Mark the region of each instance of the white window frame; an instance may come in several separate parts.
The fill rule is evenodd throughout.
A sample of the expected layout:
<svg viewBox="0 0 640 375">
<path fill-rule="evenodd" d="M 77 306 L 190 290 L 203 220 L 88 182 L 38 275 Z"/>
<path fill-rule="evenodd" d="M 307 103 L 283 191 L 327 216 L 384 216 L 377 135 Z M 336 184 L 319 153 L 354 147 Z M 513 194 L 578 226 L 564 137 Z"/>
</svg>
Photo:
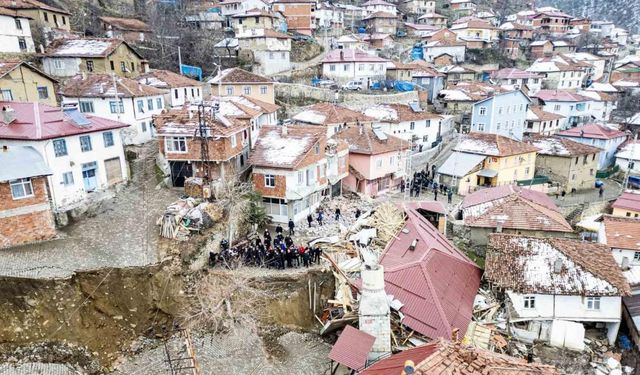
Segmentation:
<svg viewBox="0 0 640 375">
<path fill-rule="evenodd" d="M 65 186 L 71 186 L 75 184 L 73 173 L 72 171 L 67 171 L 69 172 L 64 172 L 62 175 L 62 184 Z"/>
<path fill-rule="evenodd" d="M 593 296 L 595 297 L 587 297 L 586 302 L 586 309 L 596 311 L 600 310 L 601 306 L 601 298 L 599 297 Z"/>
<path fill-rule="evenodd" d="M 188 146 L 186 141 L 186 137 L 167 137 L 165 140 L 165 151 L 167 152 L 178 153 L 187 153 L 188 151 Z M 180 142 L 184 142 L 184 151 L 179 150 L 179 146 L 178 149 L 174 148 L 175 144 L 177 141 L 179 145 Z"/>
<path fill-rule="evenodd" d="M 32 183 L 31 178 L 23 178 L 10 181 L 10 187 L 12 198 L 13 200 L 17 200 L 26 199 L 34 196 L 33 184 Z M 14 193 L 14 187 L 21 187 L 23 195 L 17 196 Z M 29 191 L 27 193 L 27 186 Z"/>
<path fill-rule="evenodd" d="M 523 308 L 531 310 L 537 308 L 535 307 L 536 301 L 536 300 L 535 296 L 524 296 L 523 299 Z"/>
<path fill-rule="evenodd" d="M 479 107 L 479 115 L 481 116 L 485 116 L 486 114 L 487 107 L 483 106 Z"/>
<path fill-rule="evenodd" d="M 275 175 L 271 174 L 265 174 L 264 177 L 264 186 L 268 188 L 275 188 Z"/>
<path fill-rule="evenodd" d="M 236 134 L 232 134 L 234 135 L 231 135 L 230 140 L 232 149 L 233 147 L 234 149 L 237 145 L 237 143 Z"/>
</svg>

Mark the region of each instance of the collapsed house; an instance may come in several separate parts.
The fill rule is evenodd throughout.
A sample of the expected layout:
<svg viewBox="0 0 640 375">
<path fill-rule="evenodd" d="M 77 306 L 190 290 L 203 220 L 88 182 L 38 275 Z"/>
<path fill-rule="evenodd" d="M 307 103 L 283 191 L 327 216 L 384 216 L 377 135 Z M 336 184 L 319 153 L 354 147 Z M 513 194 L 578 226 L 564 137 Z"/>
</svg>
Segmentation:
<svg viewBox="0 0 640 375">
<path fill-rule="evenodd" d="M 614 344 L 621 322 L 621 298 L 630 294 L 630 288 L 608 247 L 600 244 L 555 238 L 535 238 L 491 233 L 486 258 L 485 277 L 493 288 L 505 301 L 506 311 L 501 320 L 505 320 L 512 335 L 519 340 L 531 343 L 535 340 L 543 340 L 554 346 L 583 351 L 585 344 L 585 326 L 606 327 L 606 334 L 609 344 Z"/>
</svg>

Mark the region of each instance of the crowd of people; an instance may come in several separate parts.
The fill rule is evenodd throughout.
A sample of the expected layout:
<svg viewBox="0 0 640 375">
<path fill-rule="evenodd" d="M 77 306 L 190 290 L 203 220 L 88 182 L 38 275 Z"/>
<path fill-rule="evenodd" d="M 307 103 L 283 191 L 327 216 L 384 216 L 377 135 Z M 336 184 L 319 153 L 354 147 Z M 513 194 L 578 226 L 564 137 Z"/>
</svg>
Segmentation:
<svg viewBox="0 0 640 375">
<path fill-rule="evenodd" d="M 407 188 L 409 189 L 410 197 L 420 197 L 420 194 L 424 194 L 429 192 L 433 192 L 433 199 L 437 201 L 439 194 L 447 197 L 447 203 L 452 203 L 453 194 L 453 190 L 449 187 L 443 184 L 440 184 L 434 179 L 435 171 L 429 171 L 428 166 L 423 171 L 419 171 L 414 173 L 413 177 L 407 186 L 404 180 L 400 184 L 401 193 L 404 193 Z"/>
<path fill-rule="evenodd" d="M 222 240 L 220 244 L 220 253 L 209 252 L 209 263 L 210 267 L 221 266 L 231 268 L 236 268 L 241 265 L 281 269 L 299 267 L 308 267 L 314 264 L 319 264 L 322 251 L 320 247 L 300 244 L 296 245 L 291 237 L 294 233 L 295 227 L 290 221 L 288 234 L 285 235 L 282 226 L 277 226 L 274 238 L 268 229 L 265 229 L 263 236 L 230 246 L 227 240 Z"/>
</svg>

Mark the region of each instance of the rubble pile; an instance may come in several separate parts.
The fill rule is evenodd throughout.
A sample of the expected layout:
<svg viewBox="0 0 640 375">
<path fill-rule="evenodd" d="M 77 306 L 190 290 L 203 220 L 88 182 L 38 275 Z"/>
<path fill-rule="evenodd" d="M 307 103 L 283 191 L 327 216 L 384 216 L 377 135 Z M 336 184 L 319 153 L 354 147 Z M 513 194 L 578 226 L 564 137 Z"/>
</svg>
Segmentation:
<svg viewBox="0 0 640 375">
<path fill-rule="evenodd" d="M 340 196 L 323 202 L 320 208 L 323 212 L 323 225 L 319 225 L 317 212 L 311 214 L 313 218 L 312 227 L 308 226 L 306 220 L 300 222 L 297 226 L 297 235 L 308 238 L 325 237 L 333 236 L 338 233 L 344 233 L 345 230 L 356 222 L 355 213 L 358 208 L 362 214 L 374 208 L 374 202 L 370 199 L 366 197 L 355 198 Z M 335 213 L 337 207 L 341 212 L 340 218 L 336 220 Z"/>
<path fill-rule="evenodd" d="M 173 239 L 180 241 L 187 241 L 192 232 L 197 232 L 210 227 L 216 222 L 222 219 L 224 209 L 217 204 L 189 197 L 180 199 L 167 207 L 163 215 L 158 219 L 157 223 L 160 227 L 160 236 Z"/>
</svg>

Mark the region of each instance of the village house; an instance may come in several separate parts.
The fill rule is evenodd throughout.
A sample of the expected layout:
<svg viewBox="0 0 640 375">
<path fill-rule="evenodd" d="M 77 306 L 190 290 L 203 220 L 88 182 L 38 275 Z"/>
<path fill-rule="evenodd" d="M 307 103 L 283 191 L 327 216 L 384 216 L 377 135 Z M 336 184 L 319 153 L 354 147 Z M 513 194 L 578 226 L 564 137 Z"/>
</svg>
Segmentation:
<svg viewBox="0 0 640 375">
<path fill-rule="evenodd" d="M 465 236 L 476 246 L 483 246 L 487 245 L 489 234 L 494 232 L 514 234 L 538 237 L 576 237 L 571 226 L 565 219 L 561 211 L 546 194 L 529 188 L 512 185 L 506 185 L 479 190 L 465 197 L 461 206 L 462 224 L 465 230 Z"/>
<path fill-rule="evenodd" d="M 268 103 L 275 104 L 274 82 L 271 78 L 253 73 L 239 68 L 229 68 L 222 71 L 207 82 L 211 85 L 211 92 L 219 96 L 236 96 L 241 95 Z"/>
<path fill-rule="evenodd" d="M 31 29 L 41 28 L 46 33 L 57 29 L 69 32 L 71 29 L 70 21 L 71 13 L 63 9 L 53 6 L 44 3 L 36 0 L 0 0 L 0 7 L 14 11 L 20 16 L 28 19 L 31 24 Z"/>
<path fill-rule="evenodd" d="M 334 138 L 343 141 L 349 145 L 349 175 L 342 181 L 344 190 L 360 193 L 372 197 L 376 197 L 399 188 L 400 182 L 408 175 L 407 160 L 411 147 L 410 143 L 397 137 L 386 134 L 379 128 L 362 125 L 349 127 L 337 133 Z"/>
<path fill-rule="evenodd" d="M 354 34 L 352 33 L 350 34 L 343 35 L 336 39 L 335 40 L 335 45 L 340 49 L 344 49 L 365 50 L 369 48 L 369 44 L 364 40 L 364 34 Z"/>
<path fill-rule="evenodd" d="M 0 122 L 0 146 L 16 147 L 31 146 L 43 157 L 52 174 L 46 178 L 50 191 L 50 199 L 55 215 L 62 214 L 94 199 L 94 192 L 104 191 L 113 186 L 127 181 L 129 177 L 127 162 L 125 158 L 121 132 L 130 125 L 100 117 L 83 114 L 76 107 L 70 106 L 60 108 L 34 102 L 1 102 L 0 107 L 4 108 Z"/>
<path fill-rule="evenodd" d="M 239 13 L 231 16 L 231 25 L 235 32 L 241 33 L 247 30 L 256 29 L 277 29 L 276 22 L 277 17 L 275 13 L 262 9 L 252 9 L 243 13 Z"/>
<path fill-rule="evenodd" d="M 412 72 L 420 67 L 418 64 L 410 63 L 405 64 L 397 61 L 391 61 L 387 63 L 387 79 L 405 81 L 412 81 Z"/>
<path fill-rule="evenodd" d="M 2 101 L 13 101 L 32 102 L 36 101 L 53 106 L 58 105 L 55 93 L 55 88 L 56 80 L 33 66 L 25 62 L 17 60 L 0 60 L 0 92 Z"/>
<path fill-rule="evenodd" d="M 131 18 L 99 17 L 101 26 L 105 33 L 107 38 L 119 38 L 131 43 L 140 42 L 144 42 L 152 31 L 151 27 L 143 21 L 137 19 Z"/>
<path fill-rule="evenodd" d="M 435 12 L 436 6 L 436 1 L 432 0 L 403 0 L 404 7 L 409 14 L 413 14 L 417 15 L 418 14 L 423 15 L 421 14 L 431 13 Z"/>
<path fill-rule="evenodd" d="M 434 99 L 440 91 L 444 88 L 445 82 L 445 75 L 439 72 L 432 65 L 425 63 L 420 63 L 419 61 L 414 63 L 418 67 L 411 72 L 412 82 L 416 84 L 418 90 L 426 92 L 426 98 L 428 103 L 430 104 L 434 103 Z"/>
<path fill-rule="evenodd" d="M 590 32 L 597 35 L 601 38 L 605 38 L 611 36 L 615 27 L 614 23 L 610 21 L 602 21 L 598 20 L 591 22 L 591 28 Z"/>
<path fill-rule="evenodd" d="M 361 24 L 362 19 L 366 17 L 368 13 L 363 7 L 357 6 L 351 4 L 339 3 L 334 3 L 332 4 L 343 11 L 343 15 L 344 25 L 356 25 Z"/>
<path fill-rule="evenodd" d="M 559 11 L 542 11 L 544 12 L 539 12 L 531 18 L 533 27 L 544 32 L 552 34 L 564 34 L 570 30 L 570 21 L 573 17 Z"/>
<path fill-rule="evenodd" d="M 290 219 L 297 223 L 319 207 L 324 196 L 332 196 L 340 194 L 342 181 L 348 174 L 349 152 L 347 143 L 342 141 L 328 140 L 324 129 L 317 126 L 285 126 L 263 127 L 257 144 L 251 155 L 252 177 L 254 188 L 263 198 L 263 205 L 274 222 L 285 223 Z"/>
<path fill-rule="evenodd" d="M 35 47 L 29 22 L 30 18 L 20 15 L 14 10 L 0 7 L 0 53 L 31 53 L 35 52 Z"/>
<path fill-rule="evenodd" d="M 531 97 L 537 99 L 538 103 L 542 107 L 544 111 L 563 116 L 560 120 L 560 129 L 564 129 L 581 125 L 592 121 L 602 115 L 601 111 L 596 112 L 591 109 L 592 99 L 578 94 L 574 91 L 564 90 L 551 90 L 543 89 L 536 93 L 531 95 Z"/>
<path fill-rule="evenodd" d="M 363 19 L 366 28 L 369 33 L 381 33 L 395 35 L 397 30 L 397 17 L 395 14 L 384 12 L 375 12 Z"/>
<path fill-rule="evenodd" d="M 282 13 L 286 20 L 287 30 L 306 35 L 312 35 L 314 23 L 314 15 L 316 2 L 312 0 L 276 0 L 271 3 L 272 10 Z"/>
<path fill-rule="evenodd" d="M 627 190 L 622 193 L 616 200 L 612 205 L 612 216 L 619 217 L 632 217 L 636 218 L 640 217 L 640 195 L 637 190 Z M 638 260 L 640 263 L 640 254 Z"/>
<path fill-rule="evenodd" d="M 185 24 L 194 29 L 213 30 L 222 30 L 227 24 L 227 19 L 221 13 L 221 7 L 217 8 L 211 8 L 209 3 L 188 3 L 187 6 L 186 13 L 184 17 Z"/>
<path fill-rule="evenodd" d="M 161 70 L 153 69 L 135 78 L 140 84 L 153 87 L 158 89 L 165 90 L 164 101 L 164 106 L 172 108 L 181 106 L 187 103 L 200 103 L 203 99 L 203 83 L 185 76 L 166 70 Z"/>
<path fill-rule="evenodd" d="M 498 93 L 475 103 L 474 102 L 471 117 L 471 131 L 483 133 L 488 133 L 502 135 L 519 141 L 522 140 L 526 121 L 527 113 L 531 100 L 522 90 L 517 90 Z"/>
<path fill-rule="evenodd" d="M 461 82 L 466 82 L 470 84 L 474 84 L 474 81 L 478 81 L 478 73 L 474 70 L 464 67 L 460 65 L 454 65 L 450 63 L 445 64 L 444 66 L 436 61 L 438 58 L 437 56 L 434 60 L 434 65 L 439 66 L 438 71 L 446 75 L 446 79 L 445 80 L 447 88 L 449 88 Z"/>
<path fill-rule="evenodd" d="M 478 82 L 459 82 L 455 85 L 447 84 L 447 89 L 440 90 L 434 100 L 434 104 L 437 110 L 448 114 L 461 115 L 463 121 L 467 120 L 470 124 L 470 116 L 474 103 L 497 93 L 504 91 L 498 87 Z"/>
<path fill-rule="evenodd" d="M 518 181 L 529 180 L 534 177 L 537 148 L 524 142 L 520 142 L 500 135 L 483 133 L 469 133 L 464 136 L 455 147 L 453 152 L 440 167 L 437 172 L 440 177 L 440 182 L 457 190 L 459 195 L 466 195 L 478 189 L 513 184 Z"/>
<path fill-rule="evenodd" d="M 640 174 L 640 141 L 634 140 L 628 140 L 619 147 L 619 149 L 615 155 L 615 164 L 621 171 L 628 172 L 632 174 Z"/>
<path fill-rule="evenodd" d="M 428 25 L 439 28 L 445 28 L 447 24 L 448 18 L 440 14 L 433 12 L 428 12 L 418 17 L 417 21 L 419 24 Z"/>
<path fill-rule="evenodd" d="M 449 129 L 445 126 L 442 120 L 442 116 L 423 110 L 416 101 L 410 105 L 398 104 L 387 104 L 373 105 L 364 109 L 363 112 L 367 117 L 375 119 L 374 122 L 382 132 L 389 134 L 404 140 L 414 149 L 419 152 L 430 149 L 440 143 L 444 134 L 448 133 Z"/>
<path fill-rule="evenodd" d="M 475 12 L 477 7 L 475 3 L 470 0 L 450 0 L 450 9 L 455 13 L 454 18 L 458 19 L 463 17 L 470 16 Z"/>
<path fill-rule="evenodd" d="M 624 143 L 627 138 L 626 134 L 620 130 L 614 129 L 599 124 L 591 123 L 581 126 L 572 128 L 558 133 L 558 136 L 572 140 L 580 143 L 597 147 L 603 150 L 599 155 L 598 170 L 603 170 L 611 166 L 615 160 L 615 155 L 620 145 Z"/>
<path fill-rule="evenodd" d="M 322 72 L 323 76 L 341 83 L 351 80 L 359 80 L 365 83 L 365 88 L 369 87 L 372 81 L 386 79 L 386 68 L 389 60 L 373 55 L 371 55 L 361 50 L 353 49 L 339 49 L 329 51 L 322 60 Z"/>
<path fill-rule="evenodd" d="M 538 58 L 530 67 L 526 69 L 529 72 L 536 73 L 543 76 L 543 88 L 548 89 L 580 89 L 588 76 L 585 66 L 586 63 L 577 64 L 570 61 L 559 56 L 555 56 L 547 58 Z"/>
<path fill-rule="evenodd" d="M 618 66 L 612 71 L 611 75 L 610 82 L 625 81 L 640 82 L 640 60 L 635 61 L 630 61 Z"/>
<path fill-rule="evenodd" d="M 132 79 L 112 76 L 107 74 L 93 74 L 86 76 L 80 75 L 66 81 L 60 92 L 62 99 L 63 105 L 73 104 L 79 108 L 80 112 L 97 116 L 131 125 L 126 129 L 122 131 L 124 145 L 146 143 L 154 138 L 152 123 L 152 117 L 162 112 L 165 107 L 164 98 L 166 91 L 154 87 L 141 84 Z"/>
<path fill-rule="evenodd" d="M 573 52 L 569 53 L 563 53 L 562 57 L 567 59 L 567 61 L 582 62 L 587 64 L 583 64 L 588 74 L 590 80 L 595 81 L 601 80 L 603 78 L 605 71 L 608 67 L 609 63 L 608 59 L 598 56 L 592 54 L 587 52 Z"/>
<path fill-rule="evenodd" d="M 467 43 L 469 48 L 477 48 L 478 45 L 472 43 L 479 42 L 490 43 L 498 39 L 498 29 L 486 21 L 473 18 L 462 22 L 455 22 L 449 29 L 455 33 L 456 33 L 458 41 L 463 41 Z"/>
<path fill-rule="evenodd" d="M 529 52 L 529 56 L 533 59 L 537 59 L 553 55 L 553 43 L 549 40 L 540 40 L 531 42 L 528 46 Z"/>
<path fill-rule="evenodd" d="M 326 137 L 329 138 L 351 127 L 356 127 L 362 125 L 370 128 L 374 119 L 367 116 L 362 113 L 331 103 L 324 102 L 318 103 L 304 109 L 296 115 L 292 117 L 294 124 L 311 125 L 318 126 L 326 128 Z"/>
<path fill-rule="evenodd" d="M 108 74 L 113 73 L 121 77 L 134 78 L 148 70 L 148 62 L 126 42 L 120 39 L 79 38 L 75 39 L 62 39 L 52 42 L 47 49 L 42 59 L 43 71 L 55 77 L 72 77 L 81 73 L 93 73 Z"/>
<path fill-rule="evenodd" d="M 490 76 L 491 81 L 500 85 L 513 85 L 514 87 L 523 89 L 528 95 L 534 94 L 542 88 L 542 82 L 543 76 L 538 74 L 514 68 L 504 68 L 499 70 L 492 72 Z"/>
<path fill-rule="evenodd" d="M 0 153 L 0 205 L 0 249 L 56 238 L 55 222 L 52 214 L 49 193 L 50 189 L 47 185 L 47 179 L 52 173 L 40 154 L 31 146 L 8 146 L 4 145 Z"/>
<path fill-rule="evenodd" d="M 578 33 L 582 34 L 590 32 L 591 28 L 591 20 L 587 18 L 579 17 L 575 17 L 577 18 L 572 18 L 569 23 L 570 27 L 572 28 L 573 32 L 577 31 Z"/>
<path fill-rule="evenodd" d="M 602 150 L 596 147 L 576 142 L 565 138 L 555 137 L 535 137 L 530 143 L 539 149 L 536 159 L 536 174 L 549 177 L 554 184 L 557 183 L 560 188 L 567 193 L 582 190 L 594 189 L 598 167 L 599 155 Z"/>
<path fill-rule="evenodd" d="M 533 39 L 533 27 L 516 22 L 506 22 L 499 26 L 500 32 L 504 38 L 509 39 L 520 41 L 529 41 Z"/>
<path fill-rule="evenodd" d="M 558 238 L 536 238 L 492 233 L 490 237 L 485 270 L 485 277 L 494 288 L 499 288 L 506 293 L 506 302 L 511 312 L 511 322 L 520 322 L 522 329 L 526 329 L 533 338 L 551 342 L 554 346 L 567 346 L 571 349 L 580 351 L 584 349 L 584 330 L 571 329 L 566 332 L 554 333 L 559 321 L 564 320 L 592 325 L 600 323 L 605 326 L 609 344 L 614 345 L 620 327 L 622 298 L 630 294 L 630 288 L 607 246 L 599 244 Z M 528 322 L 539 322 L 534 325 Z"/>
<path fill-rule="evenodd" d="M 545 365 L 534 362 L 528 363 L 525 359 L 502 355 L 473 345 L 467 345 L 458 341 L 448 341 L 444 338 L 426 344 L 402 351 L 387 358 L 382 359 L 361 371 L 359 375 L 396 375 L 406 371 L 408 361 L 414 364 L 409 366 L 414 369 L 416 374 L 449 374 L 469 372 L 469 374 L 476 375 L 490 373 L 497 369 L 503 373 L 516 374 L 558 375 L 561 373 L 550 365 Z"/>
<path fill-rule="evenodd" d="M 541 106 L 529 106 L 526 119 L 527 124 L 524 130 L 524 135 L 534 135 L 536 134 L 544 136 L 552 135 L 561 130 L 560 122 L 565 116 L 545 111 Z"/>
<path fill-rule="evenodd" d="M 395 15 L 397 14 L 397 10 L 396 5 L 390 3 L 383 0 L 369 0 L 361 5 L 367 15 L 374 14 L 372 13 L 380 12 L 389 13 Z"/>
<path fill-rule="evenodd" d="M 231 17 L 234 15 L 246 12 L 246 11 L 254 9 L 267 10 L 269 9 L 269 4 L 261 0 L 225 0 L 219 3 L 221 15 L 225 18 L 226 22 L 225 26 L 231 26 Z"/>
<path fill-rule="evenodd" d="M 250 29 L 236 35 L 238 42 L 238 46 L 241 51 L 247 51 L 251 53 L 254 61 L 253 68 L 255 73 L 269 75 L 289 70 L 291 67 L 290 57 L 291 47 L 291 37 L 283 33 L 268 29 Z"/>
<path fill-rule="evenodd" d="M 389 34 L 377 33 L 363 35 L 363 40 L 368 44 L 367 47 L 371 49 L 381 49 L 385 48 L 392 47 L 395 43 L 393 39 Z"/>
<path fill-rule="evenodd" d="M 433 26 L 426 24 L 420 24 L 405 22 L 404 26 L 408 36 L 413 37 L 420 38 L 425 37 L 440 29 L 440 26 Z"/>
<path fill-rule="evenodd" d="M 402 207 L 407 217 L 402 230 L 397 233 L 386 246 L 379 262 L 384 268 L 385 291 L 388 295 L 392 295 L 403 304 L 399 310 L 404 316 L 401 324 L 431 339 L 449 338 L 455 330 L 465 333 L 472 317 L 473 301 L 480 284 L 481 272 L 480 268 L 440 232 L 429 219 L 420 203 L 407 203 Z M 457 308 L 444 308 L 444 302 Z M 434 313 L 430 306 L 442 312 Z"/>
<path fill-rule="evenodd" d="M 452 41 L 444 39 L 432 40 L 424 44 L 423 51 L 424 59 L 428 62 L 433 63 L 437 66 L 457 64 L 465 61 L 466 47 L 466 43 L 462 42 Z M 448 55 L 450 59 L 443 59 L 444 55 Z"/>
<path fill-rule="evenodd" d="M 316 30 L 327 29 L 340 29 L 344 28 L 345 22 L 344 23 L 345 9 L 329 2 L 323 2 L 319 1 L 314 12 L 315 24 Z"/>
<path fill-rule="evenodd" d="M 577 94 L 585 97 L 591 99 L 591 100 L 588 106 L 592 114 L 593 114 L 592 119 L 598 121 L 606 122 L 610 121 L 612 113 L 616 108 L 618 99 L 617 95 L 613 95 L 605 92 L 593 90 L 576 90 Z"/>
</svg>

